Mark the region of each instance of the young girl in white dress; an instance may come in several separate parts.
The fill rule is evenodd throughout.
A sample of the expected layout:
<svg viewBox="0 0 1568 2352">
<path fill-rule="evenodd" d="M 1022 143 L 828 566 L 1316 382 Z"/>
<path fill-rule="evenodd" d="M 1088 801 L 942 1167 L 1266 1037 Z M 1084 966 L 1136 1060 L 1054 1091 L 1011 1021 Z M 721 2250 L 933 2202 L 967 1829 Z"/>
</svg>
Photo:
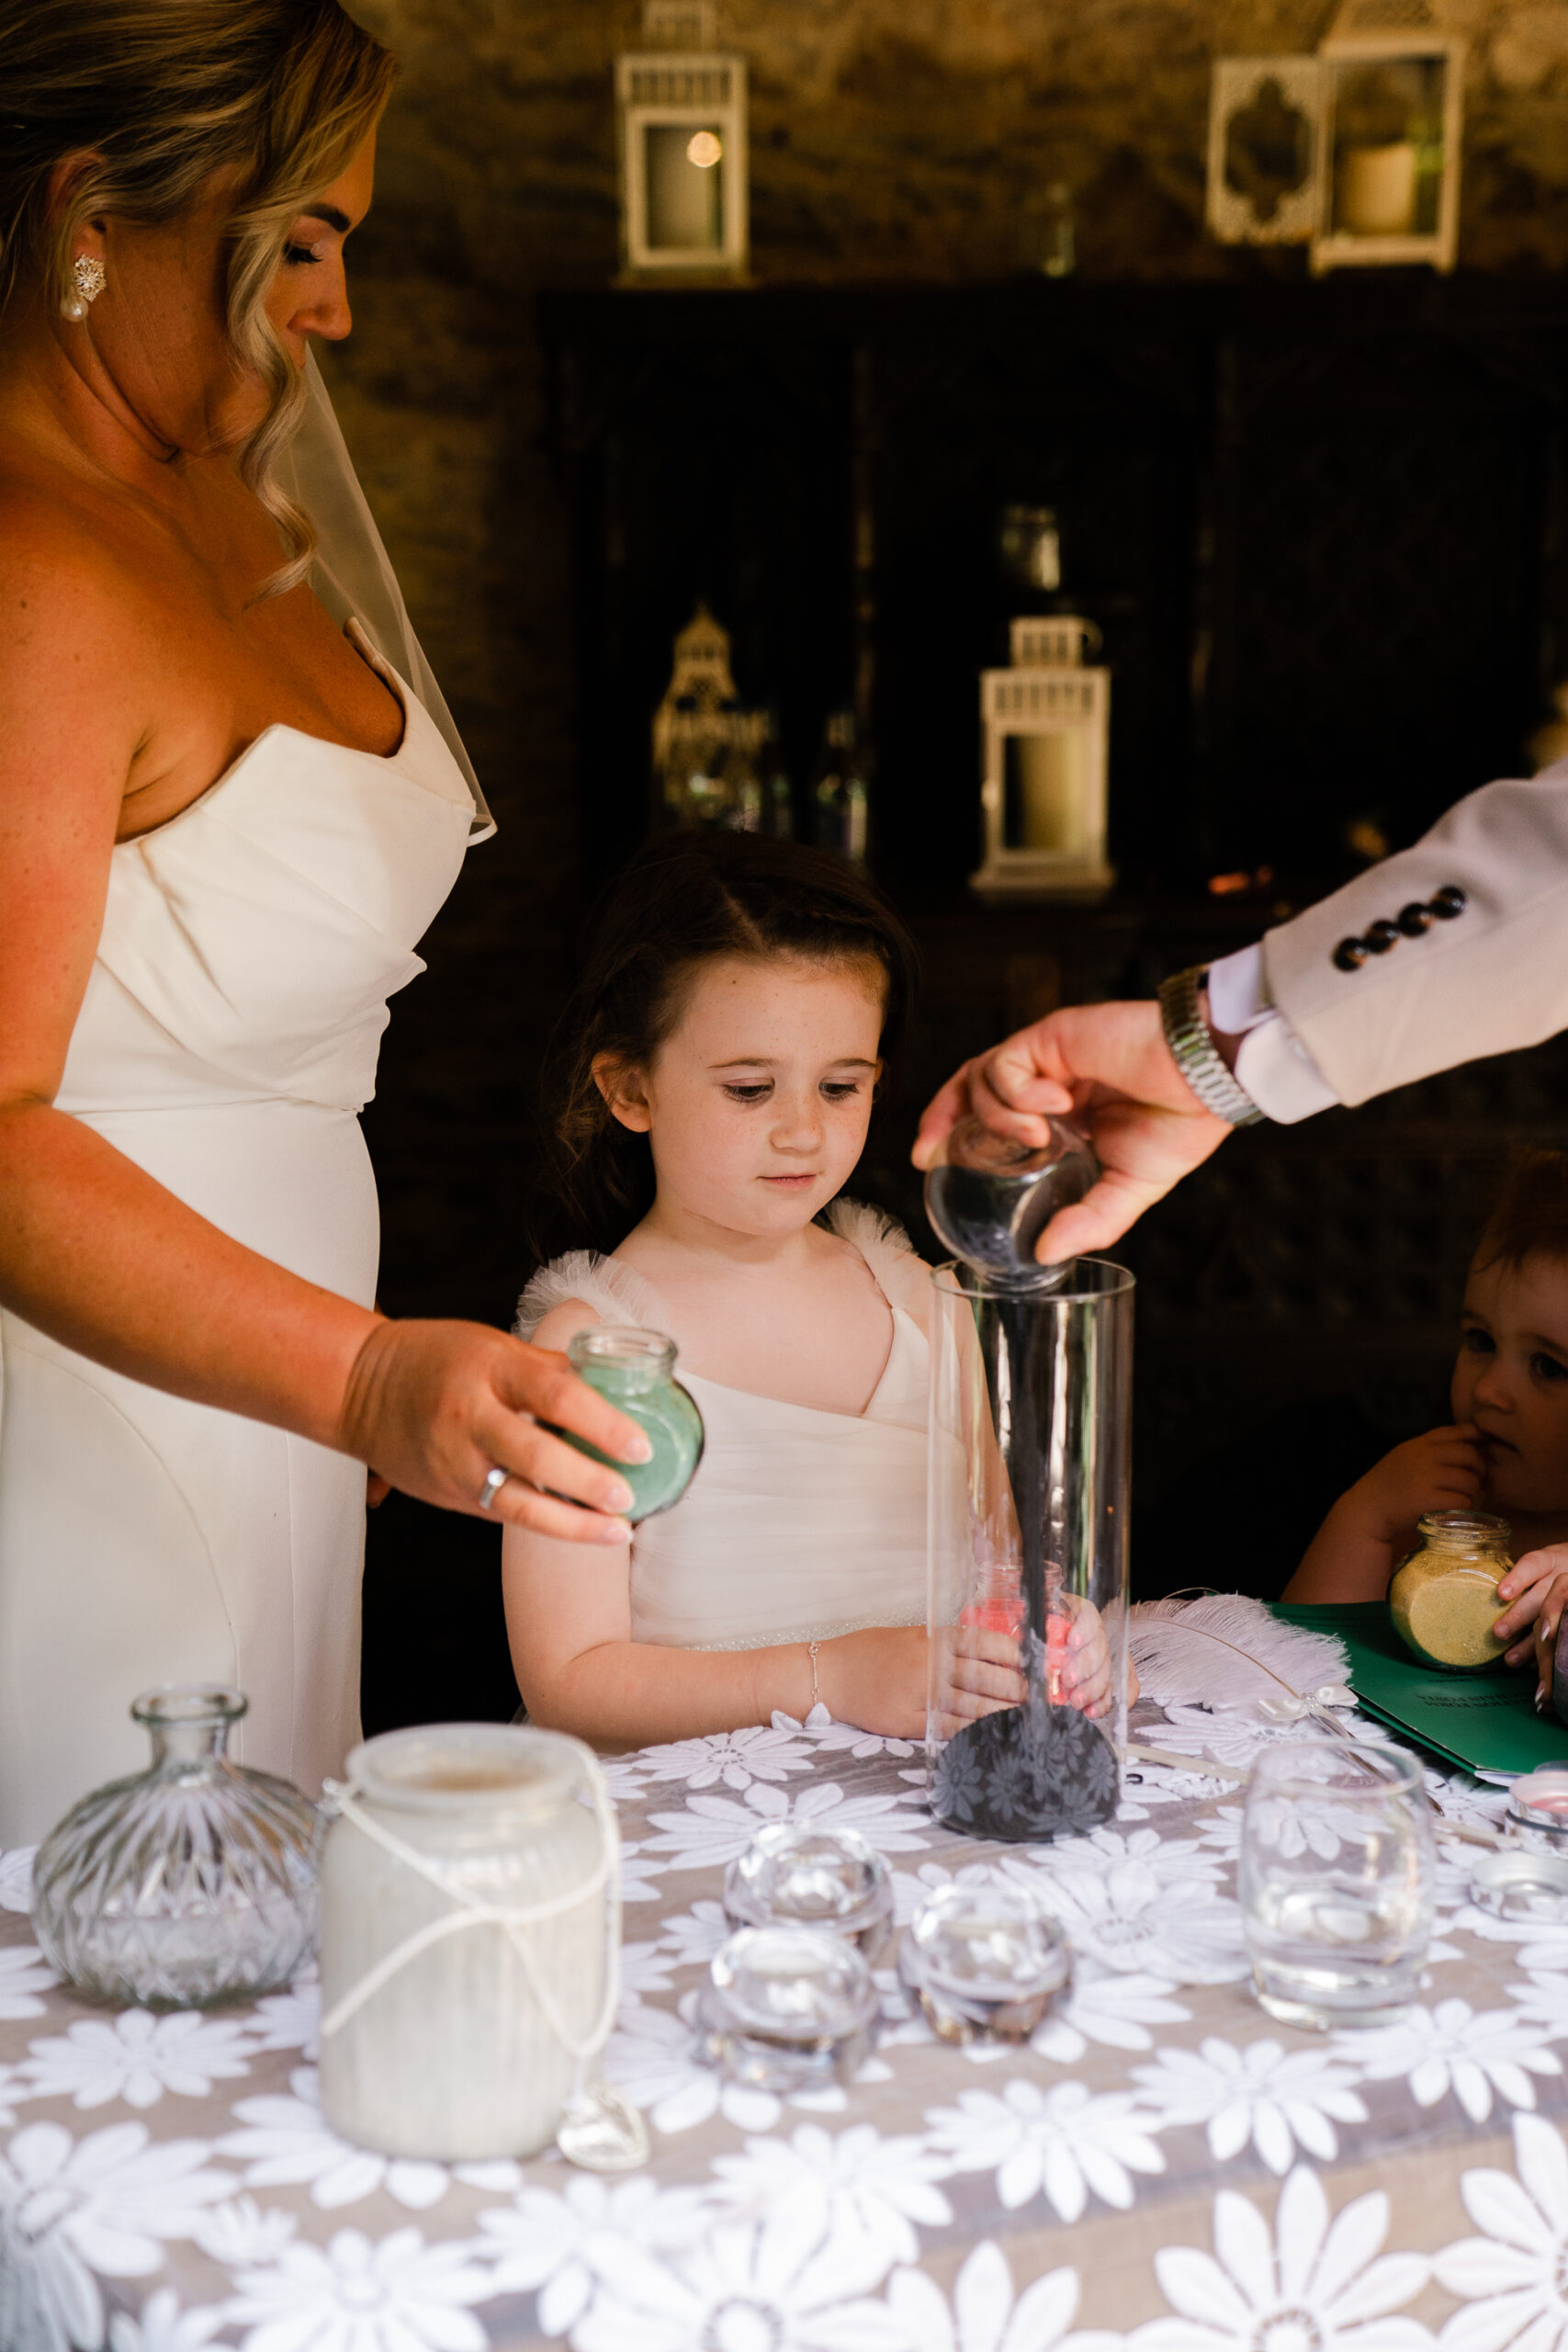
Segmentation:
<svg viewBox="0 0 1568 2352">
<path fill-rule="evenodd" d="M 677 1342 L 677 1373 L 702 1409 L 707 1442 L 698 1474 L 680 1504 L 639 1525 L 629 1546 L 594 1553 L 510 1526 L 502 1544 L 506 1613 L 515 1672 L 530 1718 L 606 1745 L 638 1745 L 803 1716 L 819 1701 L 836 1717 L 888 1736 L 922 1736 L 927 1699 L 925 1488 L 928 1272 L 898 1227 L 840 1194 L 862 1155 L 877 1078 L 908 1020 L 915 951 L 895 912 L 871 883 L 839 858 L 790 844 L 718 834 L 664 838 L 634 858 L 611 892 L 549 1070 L 558 1237 L 579 1243 L 536 1273 L 521 1300 L 518 1331 L 551 1349 L 594 1323 L 653 1328 Z M 1022 1697 L 1010 1636 L 975 1628 L 943 1705 L 974 1715 Z M 1098 1706 L 1107 1669 L 1103 1645 L 1087 1643 L 1073 1697 Z"/>
</svg>

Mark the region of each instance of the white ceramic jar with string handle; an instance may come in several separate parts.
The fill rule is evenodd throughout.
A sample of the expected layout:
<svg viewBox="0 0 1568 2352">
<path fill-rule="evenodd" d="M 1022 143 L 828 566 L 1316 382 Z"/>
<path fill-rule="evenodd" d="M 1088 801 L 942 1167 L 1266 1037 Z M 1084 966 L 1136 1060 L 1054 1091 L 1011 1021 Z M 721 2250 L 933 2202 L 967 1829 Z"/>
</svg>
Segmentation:
<svg viewBox="0 0 1568 2352">
<path fill-rule="evenodd" d="M 549 2144 L 607 2035 L 615 2000 L 619 1937 L 618 1836 L 604 1777 L 591 1751 L 573 1737 L 530 1728 L 479 1724 L 427 1726 L 381 1735 L 352 1751 L 344 1782 L 328 1786 L 338 1811 L 325 1840 L 321 1883 L 321 2103 L 326 2120 L 344 2138 L 386 2154 L 452 2161 L 528 2155 Z"/>
</svg>

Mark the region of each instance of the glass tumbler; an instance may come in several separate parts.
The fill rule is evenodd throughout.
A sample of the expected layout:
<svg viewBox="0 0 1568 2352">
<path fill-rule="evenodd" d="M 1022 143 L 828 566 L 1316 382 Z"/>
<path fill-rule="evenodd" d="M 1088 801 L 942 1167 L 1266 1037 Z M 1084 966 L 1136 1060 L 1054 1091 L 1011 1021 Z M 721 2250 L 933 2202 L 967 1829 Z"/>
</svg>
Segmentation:
<svg viewBox="0 0 1568 2352">
<path fill-rule="evenodd" d="M 1089 1830 L 1114 1812 L 1120 1794 L 1119 1751 L 1125 1740 L 1127 1527 L 1134 1277 L 1108 1261 L 1078 1260 L 1051 1282 L 1013 1288 L 961 1265 L 939 1269 L 933 1278 L 928 1487 L 930 1676 L 927 1736 L 929 1800 L 937 1817 L 956 1830 L 981 1838 L 1029 1842 Z M 1012 1698 L 976 1692 L 1000 1668 L 1011 1679 Z"/>
<path fill-rule="evenodd" d="M 1243 1823 L 1238 1888 L 1257 1995 L 1269 2014 L 1287 2023 L 1316 2029 L 1387 2023 L 1414 2002 L 1429 1940 L 1434 1902 L 1435 1840 L 1419 1761 L 1402 1750 L 1324 1738 L 1285 1742 L 1265 1749 L 1251 1770 Z"/>
</svg>

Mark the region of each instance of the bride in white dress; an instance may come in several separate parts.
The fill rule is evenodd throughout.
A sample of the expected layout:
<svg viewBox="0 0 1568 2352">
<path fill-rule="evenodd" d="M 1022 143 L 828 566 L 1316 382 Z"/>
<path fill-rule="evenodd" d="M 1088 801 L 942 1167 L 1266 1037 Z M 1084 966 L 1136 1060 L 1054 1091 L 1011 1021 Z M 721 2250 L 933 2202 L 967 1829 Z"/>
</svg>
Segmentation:
<svg viewBox="0 0 1568 2352">
<path fill-rule="evenodd" d="M 13 1 L 0 14 L 0 1847 L 36 1839 L 86 1787 L 142 1760 L 127 1703 L 145 1685 L 185 1679 L 237 1682 L 251 1697 L 240 1754 L 315 1790 L 355 1736 L 366 1465 L 428 1501 L 536 1526 L 559 1541 L 624 1543 L 625 1482 L 535 1424 L 571 1427 L 620 1460 L 646 1458 L 642 1437 L 555 1359 L 478 1325 L 389 1322 L 375 1312 L 378 1203 L 355 1115 L 371 1092 L 388 999 L 423 968 L 413 951 L 489 817 L 422 657 L 309 359 L 310 338 L 348 333 L 343 243 L 367 209 L 391 60 L 333 0 Z M 288 473 L 288 428 L 306 421 Z"/>
</svg>

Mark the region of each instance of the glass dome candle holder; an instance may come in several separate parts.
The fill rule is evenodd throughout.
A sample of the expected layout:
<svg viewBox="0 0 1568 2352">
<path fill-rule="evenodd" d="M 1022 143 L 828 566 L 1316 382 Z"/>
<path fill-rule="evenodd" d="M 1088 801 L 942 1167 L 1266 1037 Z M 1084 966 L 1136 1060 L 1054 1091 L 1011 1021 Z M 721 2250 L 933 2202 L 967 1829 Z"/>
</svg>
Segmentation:
<svg viewBox="0 0 1568 2352">
<path fill-rule="evenodd" d="M 1395 1567 L 1388 1595 L 1392 1621 L 1402 1640 L 1422 1664 L 1450 1671 L 1474 1670 L 1502 1658 L 1506 1645 L 1491 1630 L 1502 1609 L 1496 1585 L 1512 1566 L 1507 1521 L 1484 1513 L 1455 1510 L 1426 1513 L 1417 1522 L 1418 1543 Z"/>
<path fill-rule="evenodd" d="M 787 2095 L 819 2090 L 851 2080 L 872 2052 L 879 2021 L 880 2004 L 868 1962 L 853 1943 L 824 1929 L 796 1926 L 745 1927 L 729 1937 L 715 1954 L 698 2003 L 699 2053 L 742 2086 Z"/>
<path fill-rule="evenodd" d="M 1568 1764 L 1544 1767 L 1516 1780 L 1510 1786 L 1505 1827 L 1506 1842 L 1568 1859 Z"/>
<path fill-rule="evenodd" d="M 1071 1952 L 1063 1928 L 1025 1888 L 1016 1886 L 956 1883 L 938 1890 L 923 1903 L 900 1940 L 899 1975 L 940 2040 L 960 2044 L 980 2040 L 1014 2043 L 1026 2041 L 1043 2022 L 1056 1996 L 1071 1981 Z"/>
<path fill-rule="evenodd" d="M 33 1920 L 41 1950 L 79 1991 L 106 2000 L 154 2009 L 195 2007 L 247 1999 L 286 1985 L 310 1954 L 316 1931 L 319 1814 L 300 1792 L 280 1779 L 233 1763 L 224 1752 L 229 1731 L 247 1710 L 244 1695 L 222 1685 L 195 1685 L 146 1691 L 135 1699 L 130 1713 L 152 1736 L 151 1769 L 96 1790 L 72 1808 L 40 1845 L 34 1866 Z"/>
<path fill-rule="evenodd" d="M 1568 1920 L 1568 1855 L 1508 1844 L 1495 1852 L 1482 1857 L 1473 1863 L 1469 1891 L 1474 1905 L 1517 1926 L 1554 1929 Z"/>
<path fill-rule="evenodd" d="M 828 1930 L 855 1944 L 870 1959 L 885 1939 L 894 1909 L 890 1877 L 884 1859 L 857 1832 L 784 1822 L 766 1825 L 726 1872 L 723 1905 L 732 1927 L 801 1926 Z"/>
<path fill-rule="evenodd" d="M 634 1524 L 673 1507 L 685 1492 L 703 1457 L 705 1433 L 700 1410 L 687 1389 L 673 1377 L 677 1351 L 673 1341 L 660 1333 L 639 1328 L 599 1325 L 578 1332 L 569 1342 L 567 1354 L 579 1375 L 643 1430 L 653 1448 L 652 1458 L 643 1465 L 613 1460 L 587 1442 L 567 1431 L 559 1431 L 575 1449 L 614 1468 L 632 1490 L 633 1504 L 624 1516 Z"/>
</svg>

